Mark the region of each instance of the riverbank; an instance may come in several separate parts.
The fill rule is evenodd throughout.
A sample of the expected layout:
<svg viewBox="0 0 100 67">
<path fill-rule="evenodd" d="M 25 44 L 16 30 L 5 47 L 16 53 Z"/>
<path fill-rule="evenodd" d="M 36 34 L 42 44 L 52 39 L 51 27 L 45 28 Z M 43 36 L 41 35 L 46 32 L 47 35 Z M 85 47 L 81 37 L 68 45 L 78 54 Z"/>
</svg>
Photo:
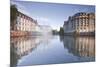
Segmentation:
<svg viewBox="0 0 100 67">
<path fill-rule="evenodd" d="M 77 33 L 73 32 L 75 33 L 65 33 L 62 35 L 73 36 L 95 36 L 95 32 L 87 32 Z"/>
<path fill-rule="evenodd" d="M 24 31 L 10 31 L 10 36 L 13 37 L 21 37 L 34 36 L 40 36 L 44 35 L 42 36 L 51 34 L 53 33 L 46 33 L 35 31 L 34 32 L 28 31 L 30 32 Z"/>
<path fill-rule="evenodd" d="M 21 36 L 19 37 L 24 36 L 28 35 L 28 32 L 22 31 L 10 31 L 10 36 L 12 37 L 16 37 Z"/>
</svg>

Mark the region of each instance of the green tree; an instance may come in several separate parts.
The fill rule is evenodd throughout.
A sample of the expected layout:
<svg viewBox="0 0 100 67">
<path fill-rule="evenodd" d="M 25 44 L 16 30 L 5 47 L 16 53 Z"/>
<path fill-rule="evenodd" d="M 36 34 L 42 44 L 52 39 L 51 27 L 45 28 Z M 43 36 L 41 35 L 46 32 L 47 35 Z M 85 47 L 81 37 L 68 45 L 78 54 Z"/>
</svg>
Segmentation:
<svg viewBox="0 0 100 67">
<path fill-rule="evenodd" d="M 63 27 L 60 27 L 59 35 L 60 33 L 60 35 L 64 35 L 64 32 Z"/>
<path fill-rule="evenodd" d="M 17 7 L 15 6 L 17 5 L 11 5 L 10 8 L 10 24 L 11 30 L 15 30 L 14 29 L 16 22 L 18 11 Z"/>
</svg>

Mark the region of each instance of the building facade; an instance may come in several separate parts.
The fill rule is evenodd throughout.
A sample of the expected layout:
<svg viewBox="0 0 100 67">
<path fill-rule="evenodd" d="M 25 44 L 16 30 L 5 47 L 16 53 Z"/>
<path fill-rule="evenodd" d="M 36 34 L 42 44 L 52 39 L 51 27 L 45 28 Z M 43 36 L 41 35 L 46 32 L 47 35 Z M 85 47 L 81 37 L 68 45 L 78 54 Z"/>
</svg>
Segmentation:
<svg viewBox="0 0 100 67">
<path fill-rule="evenodd" d="M 14 27 L 13 30 L 11 29 L 11 36 L 21 36 L 30 35 L 34 32 L 36 31 L 37 21 L 38 20 L 35 20 L 32 18 L 18 11 L 17 14 L 17 19 L 16 17 L 14 26 L 10 26 L 12 27 L 10 28 Z"/>
<path fill-rule="evenodd" d="M 36 26 L 37 22 L 37 21 L 26 15 L 20 12 L 18 12 L 17 22 L 16 27 L 17 30 L 20 31 L 35 31 Z"/>
<path fill-rule="evenodd" d="M 63 26 L 65 35 L 66 34 L 71 33 L 69 34 L 76 33 L 80 35 L 81 33 L 81 35 L 94 34 L 95 32 L 95 14 L 94 13 L 90 13 L 80 12 L 81 13 L 77 13 L 74 15 L 69 17 L 67 21 L 64 21 L 64 25 Z"/>
<path fill-rule="evenodd" d="M 14 9 L 10 9 L 12 10 L 11 13 L 11 18 L 10 31 L 11 36 L 21 36 L 34 35 L 40 35 L 46 33 L 46 34 L 51 33 L 51 27 L 47 25 L 40 25 L 36 22 L 38 21 L 36 20 L 21 12 L 17 9 L 17 7 L 12 8 Z M 13 11 L 16 10 L 15 12 Z M 16 18 L 13 18 L 14 17 Z"/>
<path fill-rule="evenodd" d="M 39 25 L 41 34 L 44 35 L 52 34 L 52 28 L 48 25 Z"/>
</svg>

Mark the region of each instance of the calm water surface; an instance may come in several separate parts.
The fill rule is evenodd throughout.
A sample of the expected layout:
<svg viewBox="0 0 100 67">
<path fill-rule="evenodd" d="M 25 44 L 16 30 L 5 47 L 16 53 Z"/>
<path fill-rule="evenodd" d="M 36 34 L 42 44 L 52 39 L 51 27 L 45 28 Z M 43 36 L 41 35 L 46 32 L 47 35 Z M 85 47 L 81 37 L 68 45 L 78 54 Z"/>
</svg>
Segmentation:
<svg viewBox="0 0 100 67">
<path fill-rule="evenodd" d="M 26 66 L 31 65 L 48 64 L 65 63 L 80 62 L 84 62 L 95 61 L 95 38 L 93 37 L 80 37 L 64 36 L 55 36 L 51 35 L 49 36 L 40 36 L 28 37 L 12 38 L 11 39 L 11 67 L 18 66 Z"/>
</svg>

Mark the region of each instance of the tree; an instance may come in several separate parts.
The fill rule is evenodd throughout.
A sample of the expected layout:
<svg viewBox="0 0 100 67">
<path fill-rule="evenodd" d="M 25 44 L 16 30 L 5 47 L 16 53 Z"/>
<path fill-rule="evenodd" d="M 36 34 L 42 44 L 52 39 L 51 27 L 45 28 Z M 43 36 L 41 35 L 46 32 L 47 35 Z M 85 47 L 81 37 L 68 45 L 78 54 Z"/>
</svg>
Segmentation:
<svg viewBox="0 0 100 67">
<path fill-rule="evenodd" d="M 56 30 L 52 30 L 52 33 L 55 35 L 59 34 L 58 33 L 58 31 Z"/>
<path fill-rule="evenodd" d="M 11 30 L 15 30 L 14 29 L 16 22 L 18 11 L 17 7 L 15 6 L 17 5 L 11 5 L 10 8 L 10 24 Z"/>
<path fill-rule="evenodd" d="M 60 33 L 60 35 L 64 35 L 64 32 L 63 27 L 60 27 L 59 35 Z"/>
</svg>

